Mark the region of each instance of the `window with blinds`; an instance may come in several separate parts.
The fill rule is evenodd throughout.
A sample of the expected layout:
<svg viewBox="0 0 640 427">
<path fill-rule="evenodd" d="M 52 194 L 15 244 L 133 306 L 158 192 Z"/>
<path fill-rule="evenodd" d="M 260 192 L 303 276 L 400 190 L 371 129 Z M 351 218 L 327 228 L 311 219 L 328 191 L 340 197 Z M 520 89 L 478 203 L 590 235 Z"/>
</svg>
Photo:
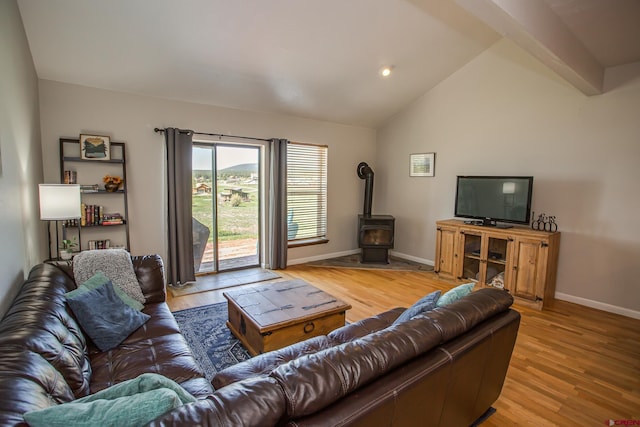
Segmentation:
<svg viewBox="0 0 640 427">
<path fill-rule="evenodd" d="M 290 243 L 314 243 L 326 241 L 327 225 L 327 156 L 328 150 L 327 146 L 314 145 L 290 142 L 287 148 L 287 205 L 288 239 Z"/>
</svg>

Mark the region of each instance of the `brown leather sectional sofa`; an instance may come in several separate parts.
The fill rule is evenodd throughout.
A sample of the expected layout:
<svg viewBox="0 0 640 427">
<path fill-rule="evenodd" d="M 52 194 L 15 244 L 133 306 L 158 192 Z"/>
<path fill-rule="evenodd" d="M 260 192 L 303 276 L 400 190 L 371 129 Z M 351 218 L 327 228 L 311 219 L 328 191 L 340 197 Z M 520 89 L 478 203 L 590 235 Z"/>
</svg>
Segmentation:
<svg viewBox="0 0 640 427">
<path fill-rule="evenodd" d="M 517 334 L 521 315 L 509 308 L 514 300 L 508 293 L 495 289 L 482 289 L 448 306 L 437 309 L 397 325 L 391 325 L 403 310 L 397 309 L 348 325 L 329 334 L 253 358 L 219 373 L 214 379 L 215 392 L 202 376 L 165 303 L 162 262 L 158 256 L 134 257 L 134 266 L 147 301 L 144 311 L 153 317 L 116 349 L 101 354 L 85 337 L 64 302 L 64 293 L 75 288 L 69 268 L 50 265 L 36 265 L 0 326 L 0 425 L 21 425 L 23 412 L 68 401 L 146 372 L 156 372 L 175 380 L 200 400 L 176 409 L 153 421 L 152 426 L 196 425 L 228 426 L 467 426 L 488 410 L 500 394 Z"/>
</svg>

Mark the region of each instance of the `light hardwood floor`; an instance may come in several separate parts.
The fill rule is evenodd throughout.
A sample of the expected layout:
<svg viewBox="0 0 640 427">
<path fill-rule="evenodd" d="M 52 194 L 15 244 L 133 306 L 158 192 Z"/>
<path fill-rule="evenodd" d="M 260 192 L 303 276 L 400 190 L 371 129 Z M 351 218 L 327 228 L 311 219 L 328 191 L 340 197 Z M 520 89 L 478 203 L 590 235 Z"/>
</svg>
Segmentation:
<svg viewBox="0 0 640 427">
<path fill-rule="evenodd" d="M 502 394 L 494 406 L 498 410 L 483 426 L 533 425 L 538 426 L 592 426 L 603 425 L 610 420 L 640 420 L 640 321 L 562 301 L 554 301 L 551 307 L 541 312 L 517 305 L 513 307 L 522 314 L 521 326 Z M 324 268 L 298 265 L 277 272 L 285 279 L 300 278 L 351 304 L 353 308 L 347 312 L 347 321 L 352 322 L 398 306 L 409 306 L 424 294 L 438 289 L 447 290 L 454 286 L 455 282 L 439 280 L 434 273 Z M 224 301 L 221 290 L 168 299 L 172 311 Z"/>
</svg>

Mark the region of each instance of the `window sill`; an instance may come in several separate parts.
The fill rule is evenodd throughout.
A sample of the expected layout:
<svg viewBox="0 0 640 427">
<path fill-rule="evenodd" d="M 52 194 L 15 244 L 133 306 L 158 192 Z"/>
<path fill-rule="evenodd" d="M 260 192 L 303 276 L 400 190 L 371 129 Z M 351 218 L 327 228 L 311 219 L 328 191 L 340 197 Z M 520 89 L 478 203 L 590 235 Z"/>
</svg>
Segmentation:
<svg viewBox="0 0 640 427">
<path fill-rule="evenodd" d="M 329 240 L 325 238 L 308 238 L 310 239 L 305 239 L 290 241 L 288 243 L 288 248 L 293 248 L 320 244 L 324 244 L 329 242 Z"/>
</svg>

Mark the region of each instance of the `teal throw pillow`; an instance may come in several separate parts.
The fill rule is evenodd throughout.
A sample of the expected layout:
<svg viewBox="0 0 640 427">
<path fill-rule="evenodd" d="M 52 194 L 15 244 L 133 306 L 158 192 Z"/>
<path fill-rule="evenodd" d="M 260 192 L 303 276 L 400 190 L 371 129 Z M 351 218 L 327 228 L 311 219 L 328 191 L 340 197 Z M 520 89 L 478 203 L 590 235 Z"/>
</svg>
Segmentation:
<svg viewBox="0 0 640 427">
<path fill-rule="evenodd" d="M 67 297 L 67 301 L 82 328 L 101 351 L 107 351 L 117 346 L 133 332 L 149 320 L 150 316 L 135 310 L 122 302 L 115 293 L 113 285 L 110 281 L 97 288 L 87 292 L 83 292 L 71 297 Z"/>
<path fill-rule="evenodd" d="M 123 382 L 96 393 L 71 402 L 23 414 L 25 421 L 31 426 L 41 427 L 110 426 L 122 426 L 129 427 L 145 425 L 154 419 L 183 404 L 195 402 L 197 400 L 175 382 L 158 374 L 144 374 L 134 379 Z"/>
<path fill-rule="evenodd" d="M 83 283 L 76 289 L 65 294 L 66 297 L 72 297 L 80 293 L 83 293 L 95 289 L 111 280 L 101 271 L 97 271 L 93 276 Z M 116 295 L 127 305 L 136 310 L 141 311 L 144 307 L 144 305 L 138 301 L 132 298 L 116 284 L 112 282 Z"/>
<path fill-rule="evenodd" d="M 471 283 L 463 284 L 456 287 L 450 290 L 441 296 L 437 303 L 437 307 L 442 307 L 452 303 L 465 296 L 471 293 L 476 283 Z"/>
<path fill-rule="evenodd" d="M 441 294 L 440 290 L 436 291 L 426 295 L 419 300 L 401 314 L 392 324 L 398 324 L 409 320 L 417 315 L 431 310 L 435 308 Z"/>
</svg>

